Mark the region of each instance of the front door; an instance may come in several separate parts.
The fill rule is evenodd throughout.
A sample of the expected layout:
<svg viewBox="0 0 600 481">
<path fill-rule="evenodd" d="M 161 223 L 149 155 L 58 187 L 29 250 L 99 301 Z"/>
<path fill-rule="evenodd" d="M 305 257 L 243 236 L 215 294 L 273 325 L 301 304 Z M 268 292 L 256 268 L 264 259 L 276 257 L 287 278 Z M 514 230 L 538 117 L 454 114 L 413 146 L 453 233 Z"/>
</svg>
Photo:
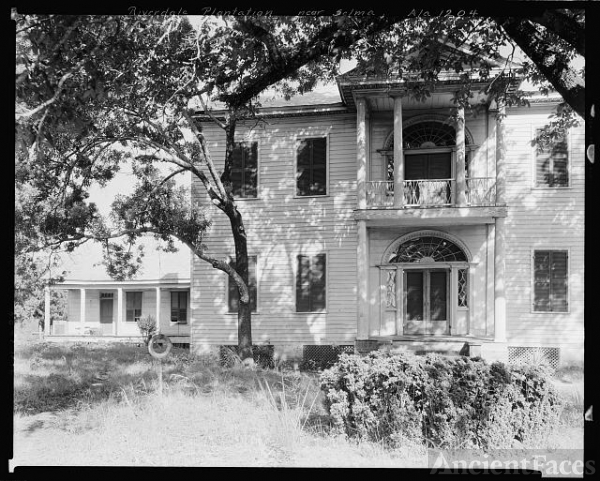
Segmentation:
<svg viewBox="0 0 600 481">
<path fill-rule="evenodd" d="M 427 334 L 432 335 L 448 333 L 449 310 L 448 306 L 449 278 L 448 271 L 443 269 L 429 269 L 425 270 L 405 270 L 404 275 L 404 334 Z"/>
<path fill-rule="evenodd" d="M 103 336 L 104 335 L 109 335 L 113 333 L 113 298 L 100 298 L 100 323 Z"/>
</svg>

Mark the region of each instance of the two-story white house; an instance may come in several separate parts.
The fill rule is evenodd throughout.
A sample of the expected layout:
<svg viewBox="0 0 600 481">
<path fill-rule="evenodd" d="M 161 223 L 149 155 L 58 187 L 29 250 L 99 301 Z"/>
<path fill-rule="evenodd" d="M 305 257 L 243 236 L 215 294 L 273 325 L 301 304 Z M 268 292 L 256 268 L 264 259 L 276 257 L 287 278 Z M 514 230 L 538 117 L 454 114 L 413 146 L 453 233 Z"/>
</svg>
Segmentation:
<svg viewBox="0 0 600 481">
<path fill-rule="evenodd" d="M 541 149 L 531 143 L 561 99 L 557 96 L 532 96 L 529 107 L 504 107 L 478 93 L 483 84 L 474 83 L 474 91 L 485 108 L 477 116 L 456 108 L 451 99 L 458 83 L 450 75 L 424 103 L 410 98 L 403 81 L 362 74 L 355 69 L 337 78 L 337 83 L 288 100 L 264 100 L 257 119 L 238 124 L 233 179 L 234 193 L 247 230 L 251 277 L 253 342 L 273 345 L 279 356 L 301 358 L 310 346 L 353 345 L 361 352 L 385 345 L 421 351 L 467 352 L 493 359 L 526 360 L 540 354 L 553 362 L 583 359 L 584 189 L 584 126 L 567 131 L 561 140 Z M 146 279 L 121 283 L 72 273 L 62 287 L 70 289 L 69 325 L 53 327 L 53 335 L 83 333 L 89 323 L 96 325 L 96 333 L 117 338 L 136 335 L 135 318 L 152 313 L 159 319 L 161 331 L 190 342 L 191 351 L 237 343 L 237 291 L 224 273 L 195 257 L 176 268 L 172 261 L 146 271 Z M 228 256 L 234 252 L 228 219 L 214 207 L 213 226 L 204 240 L 213 256 Z M 224 132 L 202 111 L 197 115 L 219 169 L 224 158 Z M 204 204 L 206 194 L 201 183 L 192 181 L 192 197 Z"/>
<path fill-rule="evenodd" d="M 251 275 L 253 342 L 272 344 L 283 356 L 301 357 L 303 346 L 355 345 L 360 351 L 387 345 L 416 350 L 468 352 L 492 359 L 526 360 L 540 354 L 553 362 L 583 359 L 584 126 L 567 131 L 563 139 L 541 149 L 531 143 L 561 99 L 557 96 L 532 96 L 530 107 L 504 107 L 478 93 L 481 83 L 473 86 L 486 107 L 477 116 L 456 109 L 451 99 L 457 83 L 451 76 L 423 103 L 409 98 L 403 81 L 352 72 L 339 76 L 336 85 L 287 100 L 264 102 L 258 118 L 238 126 L 233 184 L 248 235 Z M 236 291 L 226 275 L 197 258 L 191 264 L 191 348 L 196 351 L 207 345 L 229 345 L 237 343 Z M 234 252 L 227 218 L 216 213 L 207 244 L 214 254 L 227 255 Z M 198 116 L 215 159 L 224 159 L 224 133 L 201 111 Z M 193 184 L 193 195 L 202 200 L 206 194 L 200 182 Z"/>
</svg>

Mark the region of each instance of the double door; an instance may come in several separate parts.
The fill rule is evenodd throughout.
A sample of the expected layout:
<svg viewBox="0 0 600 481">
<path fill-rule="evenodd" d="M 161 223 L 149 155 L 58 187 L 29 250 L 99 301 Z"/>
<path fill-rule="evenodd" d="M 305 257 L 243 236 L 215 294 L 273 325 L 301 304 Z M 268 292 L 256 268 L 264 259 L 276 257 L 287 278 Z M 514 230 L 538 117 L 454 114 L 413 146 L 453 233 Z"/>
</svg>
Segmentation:
<svg viewBox="0 0 600 481">
<path fill-rule="evenodd" d="M 445 269 L 433 269 L 415 270 L 404 270 L 403 288 L 404 310 L 404 334 L 447 334 L 449 322 L 449 271 Z"/>
</svg>

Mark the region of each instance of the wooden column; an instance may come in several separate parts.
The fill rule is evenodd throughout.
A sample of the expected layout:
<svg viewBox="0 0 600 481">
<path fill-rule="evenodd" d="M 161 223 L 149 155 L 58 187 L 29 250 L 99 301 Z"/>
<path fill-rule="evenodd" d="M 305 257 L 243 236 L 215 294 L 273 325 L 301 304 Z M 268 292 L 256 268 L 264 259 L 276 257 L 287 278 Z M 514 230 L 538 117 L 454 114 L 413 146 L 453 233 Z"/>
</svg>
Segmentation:
<svg viewBox="0 0 600 481">
<path fill-rule="evenodd" d="M 393 96 L 394 102 L 394 148 L 393 152 L 394 162 L 394 208 L 402 208 L 404 201 L 403 191 L 404 173 L 403 146 L 403 138 L 402 105 L 401 101 L 402 99 L 400 95 Z"/>
<path fill-rule="evenodd" d="M 367 102 L 365 98 L 356 98 L 357 116 L 357 199 L 358 209 L 367 209 L 367 199 L 366 190 L 368 162 L 367 161 L 369 153 L 368 148 L 368 143 L 369 123 Z"/>
<path fill-rule="evenodd" d="M 506 309 L 505 286 L 505 257 L 506 253 L 505 244 L 505 218 L 497 217 L 495 221 L 494 252 L 494 340 L 498 342 L 506 342 Z M 505 135 L 504 120 L 505 110 L 503 105 L 498 104 L 498 114 L 496 118 L 496 205 L 505 205 Z"/>
<path fill-rule="evenodd" d="M 156 287 L 155 289 L 156 293 L 156 317 L 155 315 L 156 321 L 156 330 L 157 334 L 160 333 L 160 313 L 161 295 L 161 291 L 160 287 Z"/>
<path fill-rule="evenodd" d="M 44 309 L 44 335 L 51 335 L 51 298 L 50 287 L 46 286 L 44 290 L 44 298 L 45 302 Z"/>
<path fill-rule="evenodd" d="M 117 290 L 117 320 L 115 326 L 114 334 L 117 335 L 119 334 L 119 330 L 121 329 L 123 320 L 123 288 L 119 287 Z"/>
<path fill-rule="evenodd" d="M 358 313 L 357 326 L 357 339 L 362 340 L 368 339 L 369 335 L 369 326 L 368 285 L 368 277 L 369 273 L 368 262 L 368 243 L 366 222 L 360 219 L 357 223 L 358 230 L 357 255 L 357 309 Z"/>
<path fill-rule="evenodd" d="M 80 322 L 81 332 L 82 336 L 85 332 L 86 312 L 86 289 L 84 288 L 80 288 Z"/>
<path fill-rule="evenodd" d="M 504 119 L 506 112 L 503 103 L 499 102 L 496 120 L 496 148 L 495 152 L 496 162 L 496 205 L 506 205 L 505 192 L 505 141 L 505 130 Z"/>
<path fill-rule="evenodd" d="M 465 149 L 465 128 L 464 109 L 461 105 L 458 109 L 456 127 L 456 206 L 466 206 L 466 192 Z"/>
</svg>

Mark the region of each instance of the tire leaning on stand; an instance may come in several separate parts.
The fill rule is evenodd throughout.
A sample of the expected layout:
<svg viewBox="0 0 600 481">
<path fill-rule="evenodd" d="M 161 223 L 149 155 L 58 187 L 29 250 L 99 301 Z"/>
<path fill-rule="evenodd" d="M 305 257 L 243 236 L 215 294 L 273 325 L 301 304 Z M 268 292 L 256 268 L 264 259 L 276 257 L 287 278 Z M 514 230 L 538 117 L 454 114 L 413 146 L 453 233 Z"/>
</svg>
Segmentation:
<svg viewBox="0 0 600 481">
<path fill-rule="evenodd" d="M 170 339 L 166 335 L 162 334 L 153 335 L 148 344 L 148 350 L 151 356 L 157 359 L 161 359 L 166 357 L 170 352 L 172 348 L 172 343 Z"/>
</svg>

